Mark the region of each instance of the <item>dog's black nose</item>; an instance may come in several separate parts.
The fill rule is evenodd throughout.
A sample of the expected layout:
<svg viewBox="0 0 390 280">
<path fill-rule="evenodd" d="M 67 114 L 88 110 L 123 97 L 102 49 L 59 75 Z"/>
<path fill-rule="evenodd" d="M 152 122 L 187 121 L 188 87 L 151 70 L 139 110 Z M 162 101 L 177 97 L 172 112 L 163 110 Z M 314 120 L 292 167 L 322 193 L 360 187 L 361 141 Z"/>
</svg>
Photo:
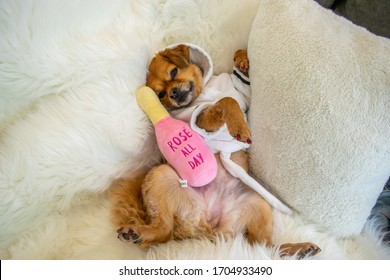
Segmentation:
<svg viewBox="0 0 390 280">
<path fill-rule="evenodd" d="M 186 98 L 189 93 L 193 91 L 194 87 L 194 84 L 191 80 L 190 82 L 184 85 L 177 87 L 173 87 L 170 92 L 169 95 L 170 98 L 176 101 L 179 101 Z"/>
<path fill-rule="evenodd" d="M 187 96 L 189 92 L 189 90 L 185 89 L 176 88 L 172 88 L 172 89 L 169 96 L 170 96 L 170 98 L 176 101 L 180 101 L 181 100 Z"/>
<path fill-rule="evenodd" d="M 181 93 L 179 89 L 175 87 L 174 89 L 173 87 L 170 93 L 170 98 L 174 99 L 178 99 L 180 97 L 180 93 Z"/>
</svg>

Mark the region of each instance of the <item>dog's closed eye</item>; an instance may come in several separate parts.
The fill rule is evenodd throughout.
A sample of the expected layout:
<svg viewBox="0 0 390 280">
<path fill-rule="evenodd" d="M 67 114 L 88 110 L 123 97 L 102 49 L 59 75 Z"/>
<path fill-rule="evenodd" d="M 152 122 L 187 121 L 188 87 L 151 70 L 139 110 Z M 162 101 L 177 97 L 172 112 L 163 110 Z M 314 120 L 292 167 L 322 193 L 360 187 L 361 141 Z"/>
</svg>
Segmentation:
<svg viewBox="0 0 390 280">
<path fill-rule="evenodd" d="M 160 99 L 161 99 L 165 97 L 166 93 L 166 91 L 162 91 L 158 93 L 159 100 Z"/>
<path fill-rule="evenodd" d="M 176 76 L 178 72 L 178 68 L 176 66 L 172 71 L 171 69 L 170 76 L 171 80 L 173 80 Z"/>
</svg>

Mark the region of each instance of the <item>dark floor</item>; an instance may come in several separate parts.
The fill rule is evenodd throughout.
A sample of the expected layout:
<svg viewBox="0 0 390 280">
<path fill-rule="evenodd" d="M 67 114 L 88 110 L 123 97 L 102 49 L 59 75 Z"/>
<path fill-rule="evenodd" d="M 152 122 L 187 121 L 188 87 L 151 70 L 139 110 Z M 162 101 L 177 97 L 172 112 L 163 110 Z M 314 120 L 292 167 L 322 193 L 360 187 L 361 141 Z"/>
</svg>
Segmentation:
<svg viewBox="0 0 390 280">
<path fill-rule="evenodd" d="M 372 210 L 369 219 L 375 219 L 380 226 L 384 233 L 384 236 L 383 241 L 389 244 L 390 247 L 390 177 L 384 188 L 384 189 L 378 198 L 376 204 Z"/>
</svg>

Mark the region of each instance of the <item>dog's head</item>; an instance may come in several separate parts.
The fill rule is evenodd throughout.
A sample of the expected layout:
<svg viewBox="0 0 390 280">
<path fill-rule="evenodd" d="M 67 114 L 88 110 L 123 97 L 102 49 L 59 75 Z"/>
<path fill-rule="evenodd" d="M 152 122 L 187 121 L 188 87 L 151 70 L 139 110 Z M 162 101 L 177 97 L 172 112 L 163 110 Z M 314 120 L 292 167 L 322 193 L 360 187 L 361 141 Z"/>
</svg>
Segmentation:
<svg viewBox="0 0 390 280">
<path fill-rule="evenodd" d="M 168 109 L 175 109 L 184 107 L 188 105 L 199 96 L 203 88 L 203 74 L 201 68 L 190 62 L 190 51 L 188 46 L 184 45 L 179 45 L 171 49 L 166 49 L 156 54 L 149 66 L 146 84 L 155 91 L 164 107 Z"/>
</svg>

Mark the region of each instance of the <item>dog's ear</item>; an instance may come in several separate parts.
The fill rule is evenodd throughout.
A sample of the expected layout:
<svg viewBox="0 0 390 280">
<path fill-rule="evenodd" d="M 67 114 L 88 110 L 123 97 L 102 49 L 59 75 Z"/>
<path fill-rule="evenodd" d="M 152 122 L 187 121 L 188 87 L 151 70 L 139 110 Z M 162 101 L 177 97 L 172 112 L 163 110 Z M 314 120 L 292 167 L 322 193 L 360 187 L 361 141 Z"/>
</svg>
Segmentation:
<svg viewBox="0 0 390 280">
<path fill-rule="evenodd" d="M 178 67 L 180 68 L 184 68 L 190 65 L 190 58 L 189 47 L 181 44 L 176 47 L 171 49 L 167 49 L 163 51 L 162 55 L 165 59 L 174 64 Z"/>
</svg>

